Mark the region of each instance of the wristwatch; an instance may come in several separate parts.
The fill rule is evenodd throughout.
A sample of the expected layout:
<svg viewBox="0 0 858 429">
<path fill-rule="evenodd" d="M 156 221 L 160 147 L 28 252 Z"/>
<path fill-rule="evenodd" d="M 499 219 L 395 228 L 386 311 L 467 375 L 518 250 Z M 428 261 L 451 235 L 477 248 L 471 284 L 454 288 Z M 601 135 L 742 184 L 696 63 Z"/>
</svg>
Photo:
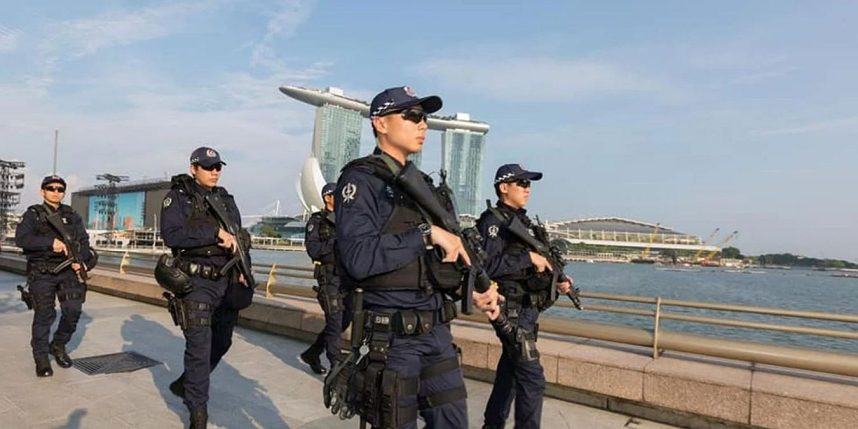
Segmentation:
<svg viewBox="0 0 858 429">
<path fill-rule="evenodd" d="M 432 247 L 431 236 L 431 225 L 427 223 L 422 223 L 417 226 L 417 228 L 420 232 L 424 242 L 424 244 L 427 248 Z"/>
</svg>

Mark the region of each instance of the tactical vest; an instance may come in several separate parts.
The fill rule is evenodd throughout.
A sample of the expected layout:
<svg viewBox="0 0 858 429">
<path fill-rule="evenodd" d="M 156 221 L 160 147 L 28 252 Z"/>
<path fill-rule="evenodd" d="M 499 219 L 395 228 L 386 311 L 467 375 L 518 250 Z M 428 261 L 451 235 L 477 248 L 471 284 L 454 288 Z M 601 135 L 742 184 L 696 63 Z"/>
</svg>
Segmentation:
<svg viewBox="0 0 858 429">
<path fill-rule="evenodd" d="M 36 214 L 36 224 L 34 231 L 36 235 L 44 237 L 51 237 L 62 241 L 60 234 L 51 226 L 46 217 L 50 209 L 41 204 L 29 206 L 28 210 L 33 210 Z M 70 206 L 61 204 L 57 210 L 60 212 L 63 222 L 67 227 L 70 234 L 76 243 L 80 237 L 77 237 L 77 232 L 73 226 L 75 212 Z M 50 251 L 48 252 L 41 252 L 44 254 L 38 258 L 39 260 L 58 263 L 63 262 L 66 258 L 63 254 Z"/>
<path fill-rule="evenodd" d="M 368 291 L 377 290 L 416 290 L 431 291 L 437 289 L 442 292 L 451 293 L 458 290 L 461 284 L 463 274 L 456 269 L 454 264 L 442 263 L 438 248 L 426 251 L 417 258 L 404 266 L 393 271 L 376 275 L 359 281 L 346 276 L 346 282 L 350 287 L 361 288 Z M 372 174 L 384 180 L 394 191 L 393 212 L 382 228 L 381 234 L 397 234 L 412 230 L 422 223 L 427 223 L 427 219 L 416 202 L 412 199 L 396 185 L 394 174 L 388 166 L 382 157 L 387 155 L 371 155 L 350 162 L 343 170 L 350 168 L 365 168 L 370 170 Z"/>
<path fill-rule="evenodd" d="M 191 200 L 191 212 L 186 221 L 187 228 L 196 228 L 207 225 L 219 228 L 221 226 L 217 218 L 209 210 L 204 196 L 199 193 L 195 188 L 193 178 L 185 173 L 171 177 L 171 189 L 184 194 Z M 172 248 L 171 250 L 174 256 L 185 256 L 189 257 L 210 256 L 229 256 L 231 251 L 215 244 L 190 248 Z M 211 192 L 217 192 L 226 193 L 223 188 L 217 187 Z"/>
<path fill-rule="evenodd" d="M 320 211 L 312 214 L 311 217 L 318 220 L 317 225 L 318 229 L 319 239 L 324 242 L 335 238 L 336 232 L 336 226 L 327 217 L 325 211 Z M 325 266 L 334 264 L 334 254 L 324 258 L 318 262 Z"/>
<path fill-rule="evenodd" d="M 539 273 L 531 266 L 520 271 L 507 274 L 496 279 L 505 295 L 515 296 L 520 294 L 523 299 L 526 294 L 528 300 L 536 306 L 540 306 L 547 298 L 551 284 L 551 276 L 549 272 Z M 504 216 L 517 216 L 528 229 L 533 233 L 534 224 L 527 216 L 523 216 L 504 206 L 490 207 L 484 215 L 496 217 L 504 226 L 507 222 Z M 526 244 L 511 234 L 512 241 L 504 247 L 504 253 L 525 253 L 531 250 Z M 519 286 L 522 290 L 516 290 Z"/>
</svg>

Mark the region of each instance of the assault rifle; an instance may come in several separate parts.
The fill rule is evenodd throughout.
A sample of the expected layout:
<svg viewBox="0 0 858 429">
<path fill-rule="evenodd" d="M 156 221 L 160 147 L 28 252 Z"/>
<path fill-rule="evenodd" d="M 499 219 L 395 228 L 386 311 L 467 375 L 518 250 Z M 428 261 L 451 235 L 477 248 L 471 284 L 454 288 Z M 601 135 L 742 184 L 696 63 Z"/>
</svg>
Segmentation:
<svg viewBox="0 0 858 429">
<path fill-rule="evenodd" d="M 68 258 L 51 270 L 53 274 L 57 274 L 66 268 L 73 264 L 79 264 L 82 268 L 76 272 L 79 281 L 85 285 L 88 279 L 87 268 L 80 256 L 80 244 L 74 240 L 63 222 L 61 214 L 59 210 L 52 213 L 43 207 L 40 207 L 47 221 L 51 226 L 59 235 L 61 240 L 66 246 Z"/>
<path fill-rule="evenodd" d="M 224 275 L 235 265 L 236 265 L 246 281 L 246 285 L 253 289 L 257 286 L 254 278 L 251 264 L 249 258 L 249 240 L 244 240 L 242 236 L 244 231 L 240 229 L 236 223 L 231 220 L 227 213 L 226 206 L 220 195 L 216 192 L 212 192 L 205 195 L 205 200 L 226 231 L 236 238 L 237 250 L 234 257 L 221 269 L 220 274 Z"/>
<path fill-rule="evenodd" d="M 524 243 L 534 251 L 547 259 L 552 269 L 549 299 L 552 303 L 558 298 L 557 284 L 561 277 L 565 277 L 564 269 L 566 264 L 561 252 L 557 246 L 551 246 L 547 231 L 543 223 L 540 223 L 537 217 L 537 226 L 533 229 L 534 235 L 530 234 L 528 229 L 518 216 L 508 216 L 499 210 L 491 206 L 491 202 L 487 200 L 488 209 L 502 222 L 513 235 Z M 573 287 L 571 291 L 566 294 L 572 302 L 576 309 L 582 310 L 579 293 L 580 289 Z"/>
<path fill-rule="evenodd" d="M 462 228 L 454 212 L 443 207 L 436 197 L 421 173 L 412 163 L 408 163 L 395 176 L 396 183 L 422 208 L 435 224 L 460 238 L 464 248 L 470 259 L 471 265 L 468 271 L 468 279 L 462 293 L 462 300 L 461 309 L 464 314 L 472 314 L 473 306 L 471 292 L 485 293 L 490 287 L 492 282 L 485 270 L 486 255 L 481 245 L 479 235 L 475 230 Z M 446 186 L 445 179 L 445 173 L 442 173 L 441 187 Z"/>
</svg>

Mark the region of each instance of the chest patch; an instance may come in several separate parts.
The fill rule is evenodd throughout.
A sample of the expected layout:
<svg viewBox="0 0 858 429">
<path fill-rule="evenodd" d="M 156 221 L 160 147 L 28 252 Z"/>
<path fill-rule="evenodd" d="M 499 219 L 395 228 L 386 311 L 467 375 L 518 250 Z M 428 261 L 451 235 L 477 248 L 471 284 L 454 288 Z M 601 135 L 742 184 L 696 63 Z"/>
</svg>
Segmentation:
<svg viewBox="0 0 858 429">
<path fill-rule="evenodd" d="M 497 238 L 499 230 L 499 227 L 496 225 L 491 225 L 488 229 L 488 234 L 490 238 Z"/>
</svg>

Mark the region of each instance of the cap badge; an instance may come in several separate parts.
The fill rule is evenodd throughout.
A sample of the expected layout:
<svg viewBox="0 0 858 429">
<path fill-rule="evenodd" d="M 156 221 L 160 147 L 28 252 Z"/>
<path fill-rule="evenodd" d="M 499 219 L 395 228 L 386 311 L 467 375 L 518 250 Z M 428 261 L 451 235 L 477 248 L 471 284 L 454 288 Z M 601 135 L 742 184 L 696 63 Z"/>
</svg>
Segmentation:
<svg viewBox="0 0 858 429">
<path fill-rule="evenodd" d="M 210 149 L 207 149 L 206 152 L 207 157 L 211 157 L 209 158 L 216 157 L 217 155 L 217 154 L 214 150 Z"/>
<path fill-rule="evenodd" d="M 406 94 L 412 97 L 416 97 L 416 94 L 414 90 L 409 86 L 406 86 L 402 88 Z"/>
</svg>

